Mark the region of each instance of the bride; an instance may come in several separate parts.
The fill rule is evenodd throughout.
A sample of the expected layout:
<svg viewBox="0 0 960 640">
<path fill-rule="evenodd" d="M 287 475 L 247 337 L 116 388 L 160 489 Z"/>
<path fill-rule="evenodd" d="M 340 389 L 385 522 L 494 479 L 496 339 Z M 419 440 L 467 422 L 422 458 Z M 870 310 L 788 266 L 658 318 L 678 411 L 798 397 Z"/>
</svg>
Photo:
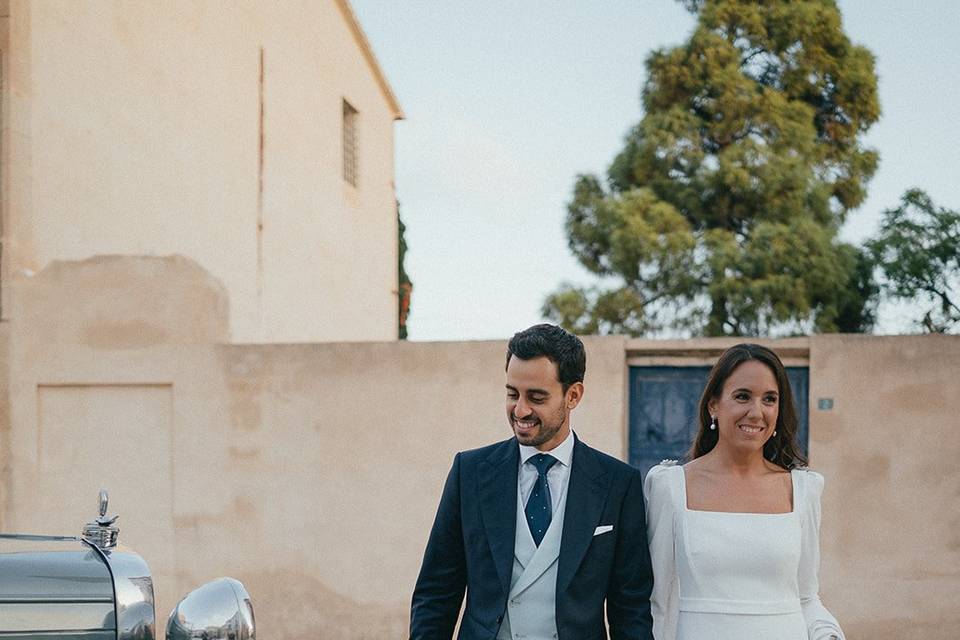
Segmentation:
<svg viewBox="0 0 960 640">
<path fill-rule="evenodd" d="M 770 349 L 754 344 L 740 344 L 725 351 L 713 367 L 699 404 L 699 429 L 685 466 L 667 460 L 651 469 L 645 481 L 649 541 L 656 582 L 651 599 L 655 640 L 741 640 L 745 638 L 785 640 L 824 640 L 845 638 L 836 620 L 821 603 L 818 594 L 820 499 L 824 477 L 803 468 L 807 462 L 796 445 L 797 421 L 792 392 L 782 363 Z"/>
</svg>

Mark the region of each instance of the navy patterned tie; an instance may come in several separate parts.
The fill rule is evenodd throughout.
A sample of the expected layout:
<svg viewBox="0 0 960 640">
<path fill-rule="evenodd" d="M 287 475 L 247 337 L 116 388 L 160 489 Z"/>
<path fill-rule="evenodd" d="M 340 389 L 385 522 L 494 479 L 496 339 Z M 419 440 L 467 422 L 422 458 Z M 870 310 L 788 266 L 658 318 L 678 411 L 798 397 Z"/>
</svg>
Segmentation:
<svg viewBox="0 0 960 640">
<path fill-rule="evenodd" d="M 526 461 L 535 466 L 538 472 L 538 477 L 532 492 L 529 497 L 525 508 L 525 512 L 529 528 L 535 543 L 538 548 L 550 525 L 552 517 L 552 509 L 551 496 L 546 472 L 558 461 L 555 457 L 547 454 L 536 454 Z"/>
</svg>

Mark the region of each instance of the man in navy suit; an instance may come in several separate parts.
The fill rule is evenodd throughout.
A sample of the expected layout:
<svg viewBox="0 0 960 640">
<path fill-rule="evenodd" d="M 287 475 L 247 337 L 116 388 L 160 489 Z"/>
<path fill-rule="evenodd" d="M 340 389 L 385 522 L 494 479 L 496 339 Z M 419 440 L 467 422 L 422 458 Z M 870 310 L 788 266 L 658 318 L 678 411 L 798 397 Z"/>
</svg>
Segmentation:
<svg viewBox="0 0 960 640">
<path fill-rule="evenodd" d="M 518 333 L 509 341 L 506 371 L 506 414 L 514 435 L 509 440 L 457 454 L 446 482 L 412 598 L 410 640 L 451 640 L 466 591 L 466 605 L 460 624 L 459 640 L 602 640 L 618 639 L 653 639 L 649 598 L 653 582 L 647 539 L 641 474 L 631 466 L 587 446 L 571 432 L 570 416 L 584 394 L 585 351 L 580 339 L 559 327 L 542 324 Z"/>
</svg>

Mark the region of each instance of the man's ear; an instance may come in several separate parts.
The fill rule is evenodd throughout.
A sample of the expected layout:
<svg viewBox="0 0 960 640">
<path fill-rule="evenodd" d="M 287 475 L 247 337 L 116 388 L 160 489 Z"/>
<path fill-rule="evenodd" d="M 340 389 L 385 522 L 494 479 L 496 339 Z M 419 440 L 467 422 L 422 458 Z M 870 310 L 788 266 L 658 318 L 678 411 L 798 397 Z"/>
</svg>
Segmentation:
<svg viewBox="0 0 960 640">
<path fill-rule="evenodd" d="M 579 404 L 583 397 L 584 391 L 584 386 L 582 382 L 575 382 L 569 386 L 566 392 L 564 401 L 567 409 L 572 410 Z"/>
</svg>

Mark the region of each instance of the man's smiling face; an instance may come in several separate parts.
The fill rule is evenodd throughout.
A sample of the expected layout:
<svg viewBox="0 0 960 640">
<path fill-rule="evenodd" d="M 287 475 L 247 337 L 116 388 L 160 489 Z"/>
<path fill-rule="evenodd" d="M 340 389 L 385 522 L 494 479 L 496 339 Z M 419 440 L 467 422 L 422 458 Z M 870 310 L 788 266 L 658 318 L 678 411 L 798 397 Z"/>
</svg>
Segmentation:
<svg viewBox="0 0 960 640">
<path fill-rule="evenodd" d="M 520 444 L 536 447 L 542 451 L 549 451 L 565 440 L 570 431 L 569 417 L 571 411 L 579 401 L 583 387 L 582 383 L 574 383 L 565 392 L 558 376 L 558 366 L 544 355 L 527 361 L 514 356 L 509 361 L 506 373 L 506 409 L 509 423 Z"/>
</svg>

